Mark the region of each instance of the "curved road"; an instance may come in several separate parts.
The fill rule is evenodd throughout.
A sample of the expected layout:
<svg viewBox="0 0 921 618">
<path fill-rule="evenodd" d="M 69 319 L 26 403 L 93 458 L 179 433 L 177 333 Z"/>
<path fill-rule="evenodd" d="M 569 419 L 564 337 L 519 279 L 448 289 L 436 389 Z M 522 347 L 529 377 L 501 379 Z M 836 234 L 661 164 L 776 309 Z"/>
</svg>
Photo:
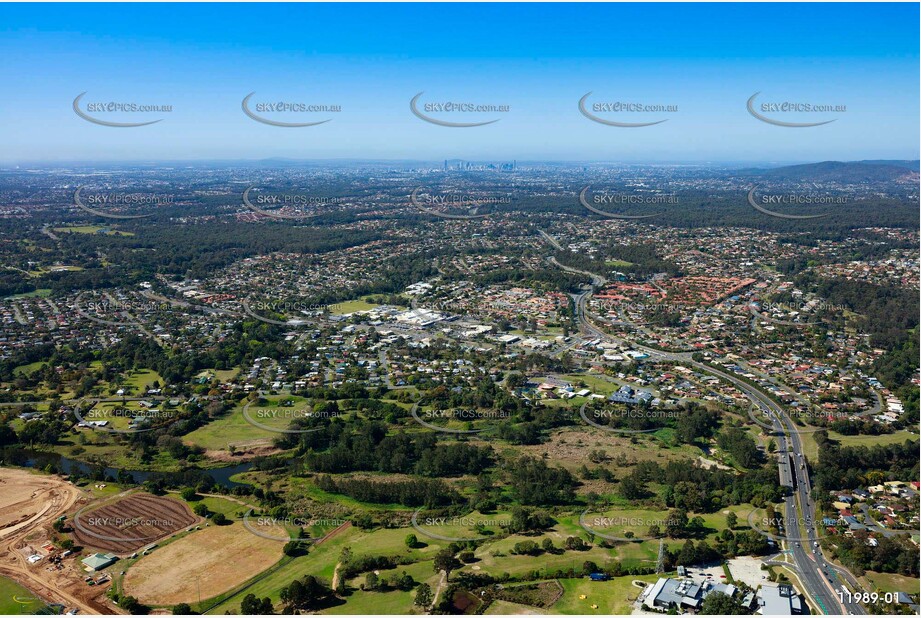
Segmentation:
<svg viewBox="0 0 921 618">
<path fill-rule="evenodd" d="M 803 593 L 826 614 L 866 614 L 865 610 L 857 603 L 843 601 L 839 591 L 846 590 L 841 580 L 845 580 L 853 589 L 858 590 L 856 578 L 850 573 L 829 565 L 823 556 L 821 548 L 814 545 L 819 539 L 815 514 L 815 505 L 810 496 L 811 486 L 804 458 L 801 439 L 796 426 L 780 405 L 758 388 L 726 372 L 693 360 L 691 352 L 666 352 L 647 347 L 624 338 L 608 334 L 591 323 L 586 314 L 585 305 L 592 292 L 586 291 L 573 295 L 577 317 L 584 330 L 594 336 L 613 341 L 643 351 L 653 360 L 666 361 L 679 361 L 728 382 L 740 390 L 772 420 L 778 442 L 778 464 L 781 484 L 789 488 L 791 494 L 784 499 L 786 521 L 802 523 L 797 528 L 806 530 L 805 542 L 787 541 L 798 574 L 805 589 Z M 800 464 L 791 466 L 787 455 L 788 451 L 794 454 Z M 591 276 L 595 285 L 604 279 L 590 273 L 580 273 Z"/>
</svg>

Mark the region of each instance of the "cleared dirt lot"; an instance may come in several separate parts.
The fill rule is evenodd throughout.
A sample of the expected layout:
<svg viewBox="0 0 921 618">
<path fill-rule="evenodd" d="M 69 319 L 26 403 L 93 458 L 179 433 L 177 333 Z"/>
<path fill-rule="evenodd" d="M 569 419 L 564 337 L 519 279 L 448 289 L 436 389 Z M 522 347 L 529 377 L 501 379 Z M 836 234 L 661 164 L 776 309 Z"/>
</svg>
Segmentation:
<svg viewBox="0 0 921 618">
<path fill-rule="evenodd" d="M 191 525 L 199 520 L 185 504 L 170 498 L 154 496 L 150 494 L 134 494 L 96 508 L 81 511 L 74 519 L 74 538 L 82 545 L 122 555 L 129 554 L 166 536 Z"/>
<path fill-rule="evenodd" d="M 239 521 L 230 525 L 206 527 L 156 550 L 132 566 L 125 575 L 123 585 L 125 592 L 145 603 L 160 605 L 172 605 L 183 602 L 196 603 L 201 595 L 202 601 L 227 591 L 268 568 L 282 557 L 283 543 L 269 541 L 250 532 Z"/>
<path fill-rule="evenodd" d="M 38 521 L 52 506 L 56 497 L 61 497 L 66 491 L 66 484 L 57 477 L 43 476 L 22 470 L 0 468 L 0 538 L 6 537 L 26 528 L 34 521 Z"/>
<path fill-rule="evenodd" d="M 83 573 L 75 555 L 67 558 L 58 567 L 49 563 L 48 552 L 43 548 L 52 538 L 51 525 L 54 520 L 78 505 L 88 503 L 88 498 L 78 488 L 56 476 L 39 474 L 25 470 L 0 467 L 0 573 L 24 586 L 32 593 L 46 602 L 63 604 L 66 608 L 78 608 L 82 613 L 95 614 L 123 613 L 107 600 L 105 586 L 87 587 L 83 580 Z M 36 554 L 44 557 L 36 563 L 31 565 L 26 558 Z"/>
</svg>

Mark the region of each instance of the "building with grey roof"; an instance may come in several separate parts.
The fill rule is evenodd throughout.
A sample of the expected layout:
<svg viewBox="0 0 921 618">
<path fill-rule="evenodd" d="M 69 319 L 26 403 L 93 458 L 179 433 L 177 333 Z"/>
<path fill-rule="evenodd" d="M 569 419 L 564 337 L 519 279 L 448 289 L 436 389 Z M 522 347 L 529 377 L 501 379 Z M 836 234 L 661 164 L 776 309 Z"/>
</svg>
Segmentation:
<svg viewBox="0 0 921 618">
<path fill-rule="evenodd" d="M 763 615 L 797 615 L 803 613 L 803 607 L 801 599 L 792 586 L 787 584 L 771 585 L 764 584 L 758 591 L 758 608 L 756 613 Z"/>
</svg>

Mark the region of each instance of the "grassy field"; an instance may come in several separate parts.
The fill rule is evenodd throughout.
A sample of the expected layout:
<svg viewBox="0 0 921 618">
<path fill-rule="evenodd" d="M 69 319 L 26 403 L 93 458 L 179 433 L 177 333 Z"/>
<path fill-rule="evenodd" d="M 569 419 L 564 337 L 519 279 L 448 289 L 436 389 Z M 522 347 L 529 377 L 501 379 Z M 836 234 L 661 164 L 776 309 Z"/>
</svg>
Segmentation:
<svg viewBox="0 0 921 618">
<path fill-rule="evenodd" d="M 280 433 L 260 428 L 247 421 L 243 413 L 244 403 L 234 408 L 227 414 L 192 432 L 183 437 L 184 442 L 200 446 L 210 450 L 226 450 L 232 445 L 240 447 L 256 443 L 268 443 Z M 301 397 L 289 396 L 274 396 L 266 398 L 265 403 L 253 403 L 248 410 L 249 418 L 259 423 L 273 428 L 282 429 L 286 428 L 292 420 L 291 415 L 303 411 L 307 400 Z M 286 407 L 279 404 L 284 401 L 293 401 L 293 406 Z"/>
<path fill-rule="evenodd" d="M 116 483 L 105 483 L 98 481 L 91 481 L 87 480 L 79 485 L 84 491 L 88 492 L 96 499 L 104 499 L 109 498 L 125 490 L 129 489 L 129 487 L 122 486 Z"/>
<path fill-rule="evenodd" d="M 5 300 L 11 300 L 31 298 L 46 298 L 50 296 L 53 290 L 49 288 L 39 288 L 31 292 L 14 295 L 5 298 Z"/>
<path fill-rule="evenodd" d="M 206 612 L 210 614 L 224 614 L 231 610 L 239 614 L 241 600 L 250 592 L 260 598 L 269 597 L 276 604 L 279 600 L 280 589 L 294 580 L 309 574 L 322 578 L 329 584 L 340 552 L 344 546 L 358 547 L 356 542 L 362 533 L 354 529 L 350 529 L 322 545 L 310 549 L 308 555 L 296 558 L 280 568 L 253 582 L 245 590 L 230 596 Z"/>
<path fill-rule="evenodd" d="M 875 436 L 865 435 L 845 436 L 832 431 L 828 432 L 831 439 L 841 442 L 843 446 L 862 446 L 885 445 L 898 443 L 902 443 L 906 440 L 919 441 L 919 435 L 903 430 L 891 433 Z M 818 455 L 818 447 L 815 441 L 812 433 L 802 435 L 803 448 L 805 456 L 812 461 L 817 461 Z"/>
<path fill-rule="evenodd" d="M 904 592 L 910 594 L 918 594 L 921 580 L 897 574 L 881 573 L 870 571 L 866 571 L 865 578 L 871 583 L 871 589 L 883 592 Z"/>
<path fill-rule="evenodd" d="M 46 605 L 41 600 L 36 598 L 30 591 L 12 580 L 5 577 L 0 576 L 0 615 L 24 615 L 33 614 Z"/>
<path fill-rule="evenodd" d="M 424 560 L 408 565 L 401 565 L 393 569 L 379 570 L 379 576 L 382 581 L 394 575 L 400 575 L 404 572 L 413 577 L 416 582 L 429 584 L 433 590 L 437 587 L 437 584 L 440 579 L 440 574 L 435 572 L 433 566 L 434 560 Z M 365 579 L 365 573 L 358 577 L 349 580 L 349 584 L 357 589 Z"/>
<path fill-rule="evenodd" d="M 593 391 L 593 393 L 606 395 L 610 395 L 619 389 L 621 384 L 618 382 L 607 379 L 596 373 L 589 373 L 585 374 L 571 374 L 563 376 L 575 385 L 580 382 L 585 383 L 586 387 Z"/>
<path fill-rule="evenodd" d="M 307 497 L 322 504 L 340 504 L 349 508 L 355 509 L 386 510 L 406 510 L 406 506 L 395 503 L 387 504 L 367 503 L 356 500 L 347 496 L 327 492 L 318 488 L 310 480 L 295 478 L 292 477 L 286 480 L 290 487 L 295 488 L 301 496 Z"/>
<path fill-rule="evenodd" d="M 227 518 L 236 519 L 239 512 L 242 519 L 242 514 L 246 513 L 250 507 L 245 506 L 227 499 L 211 496 L 201 496 L 199 500 L 196 500 L 189 503 L 190 507 L 194 507 L 195 504 L 201 503 L 208 507 L 211 512 L 224 514 Z M 254 509 L 258 507 L 253 506 Z"/>
<path fill-rule="evenodd" d="M 140 394 L 142 393 L 155 382 L 159 382 L 162 387 L 165 381 L 157 372 L 147 369 L 131 371 L 127 376 L 124 383 L 125 389 L 131 388 L 132 392 Z"/>
<path fill-rule="evenodd" d="M 418 581 L 428 581 L 434 587 L 437 577 L 432 568 L 432 558 L 447 543 L 430 542 L 418 535 L 424 546 L 411 550 L 405 546 L 405 537 L 413 530 L 404 528 L 363 531 L 352 527 L 322 544 L 311 548 L 306 556 L 298 557 L 249 586 L 246 590 L 227 598 L 206 613 L 211 614 L 222 614 L 229 610 L 239 611 L 239 605 L 245 595 L 251 593 L 261 597 L 269 597 L 273 602 L 278 603 L 280 588 L 309 573 L 331 584 L 334 570 L 343 547 L 350 547 L 353 555 L 402 555 L 414 560 L 413 564 L 399 566 L 395 569 L 381 571 L 382 578 L 404 570 Z M 374 595 L 381 595 L 381 603 L 386 599 L 394 604 L 393 613 L 406 613 L 411 605 L 412 593 L 368 593 L 356 592 L 349 596 L 345 605 L 329 608 L 323 613 L 349 613 L 353 614 L 378 613 L 367 603 L 373 603 Z M 354 583 L 365 581 L 363 574 Z"/>
<path fill-rule="evenodd" d="M 213 370 L 213 372 L 219 381 L 223 382 L 227 382 L 233 379 L 241 371 L 238 369 L 230 369 L 228 370 Z"/>
<path fill-rule="evenodd" d="M 647 434 L 629 436 L 582 425 L 562 428 L 551 434 L 548 441 L 542 444 L 516 447 L 515 452 L 542 458 L 546 456 L 548 464 L 556 464 L 575 472 L 585 464 L 590 450 L 603 450 L 611 463 L 622 454 L 629 462 L 654 461 L 664 464 L 666 460 L 681 459 L 694 460 L 703 454 L 698 447 L 687 445 L 670 446 L 668 439 L 668 430 Z"/>
<path fill-rule="evenodd" d="M 17 376 L 27 375 L 47 365 L 47 361 L 37 361 L 35 362 L 18 366 L 13 370 L 13 374 Z"/>
<path fill-rule="evenodd" d="M 322 610 L 321 614 L 334 614 L 365 615 L 369 616 L 378 615 L 405 614 L 411 613 L 413 605 L 414 591 L 406 591 L 368 592 L 356 590 L 347 598 L 345 603 Z"/>
<path fill-rule="evenodd" d="M 376 308 L 380 305 L 367 302 L 363 300 L 351 300 L 353 301 L 348 301 L 336 303 L 330 306 L 330 313 L 333 315 L 344 315 L 360 311 L 365 311 Z"/>
<path fill-rule="evenodd" d="M 54 232 L 61 233 L 94 234 L 98 233 L 103 230 L 107 230 L 103 233 L 110 235 L 135 236 L 134 232 L 125 232 L 114 229 L 108 226 L 84 225 L 82 226 L 74 226 L 58 227 L 52 228 Z"/>
<path fill-rule="evenodd" d="M 167 472 L 179 470 L 182 466 L 179 461 L 170 456 L 167 450 L 159 449 L 155 451 L 152 459 L 148 462 L 142 461 L 137 452 L 130 450 L 129 446 L 119 442 L 123 434 L 119 434 L 89 429 L 82 429 L 76 437 L 62 439 L 60 443 L 51 448 L 54 452 L 82 461 L 92 461 L 97 458 L 116 468 L 130 470 L 154 470 Z"/>
<path fill-rule="evenodd" d="M 647 575 L 645 576 L 629 576 L 614 578 L 604 582 L 594 582 L 586 578 L 580 579 L 566 579 L 560 580 L 565 592 L 559 601 L 551 608 L 552 612 L 562 614 L 577 614 L 610 615 L 615 614 L 628 615 L 631 611 L 631 604 L 643 590 L 631 583 L 635 580 L 651 583 L 657 581 L 658 575 Z M 580 595 L 585 595 L 586 599 L 581 599 Z M 597 610 L 591 607 L 597 604 Z"/>
<path fill-rule="evenodd" d="M 635 539 L 647 536 L 650 525 L 658 525 L 660 531 L 664 531 L 668 514 L 664 511 L 616 508 L 598 512 L 587 512 L 585 523 L 599 533 L 626 538 L 627 533 L 632 533 Z M 714 513 L 706 514 L 688 513 L 689 520 L 700 515 L 708 531 L 706 541 L 715 542 L 717 535 L 726 527 L 726 517 L 732 511 L 738 518 L 737 529 L 750 528 L 747 521 L 754 508 L 751 504 L 729 506 Z M 578 522 L 578 518 L 573 518 L 574 523 Z M 652 543 L 657 546 L 657 541 Z"/>
</svg>

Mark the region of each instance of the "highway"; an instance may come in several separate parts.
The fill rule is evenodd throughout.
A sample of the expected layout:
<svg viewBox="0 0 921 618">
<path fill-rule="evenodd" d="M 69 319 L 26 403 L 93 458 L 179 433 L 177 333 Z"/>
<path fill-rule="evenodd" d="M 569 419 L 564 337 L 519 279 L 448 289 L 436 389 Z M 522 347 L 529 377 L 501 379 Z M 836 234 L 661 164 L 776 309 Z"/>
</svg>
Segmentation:
<svg viewBox="0 0 921 618">
<path fill-rule="evenodd" d="M 811 484 L 805 464 L 801 439 L 796 426 L 780 405 L 755 386 L 721 370 L 693 360 L 693 352 L 667 352 L 647 347 L 619 336 L 610 335 L 597 327 L 589 320 L 586 304 L 592 292 L 588 290 L 572 295 L 577 318 L 583 330 L 594 338 L 602 338 L 647 353 L 652 360 L 681 362 L 730 383 L 741 391 L 771 419 L 778 442 L 778 468 L 781 485 L 789 488 L 790 494 L 785 499 L 785 521 L 795 525 L 785 526 L 785 533 L 789 538 L 784 541 L 794 561 L 791 569 L 798 575 L 804 595 L 825 614 L 839 615 L 846 614 L 860 615 L 867 613 L 859 604 L 843 600 L 838 590 L 846 590 L 841 580 L 847 581 L 854 592 L 860 591 L 855 577 L 849 572 L 831 567 L 823 557 L 821 548 L 816 546 L 819 536 L 816 524 L 815 505 L 811 498 Z M 790 465 L 788 453 L 793 453 L 796 465 Z M 805 538 L 799 538 L 802 529 L 806 530 Z M 593 275 L 593 283 L 601 278 Z"/>
</svg>

